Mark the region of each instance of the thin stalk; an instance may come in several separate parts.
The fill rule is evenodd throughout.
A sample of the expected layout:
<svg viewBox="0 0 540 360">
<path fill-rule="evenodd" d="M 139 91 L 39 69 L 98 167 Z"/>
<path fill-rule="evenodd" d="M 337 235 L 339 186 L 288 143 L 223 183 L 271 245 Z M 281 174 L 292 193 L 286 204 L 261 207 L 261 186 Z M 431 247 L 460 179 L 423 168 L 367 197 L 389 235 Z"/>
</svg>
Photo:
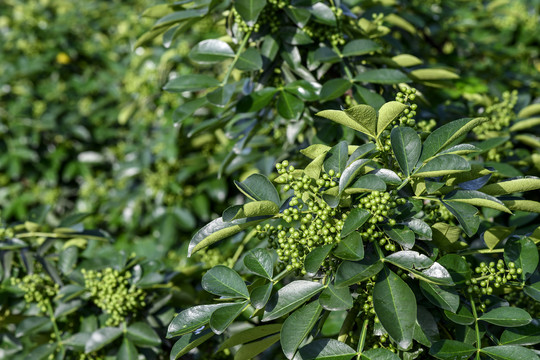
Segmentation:
<svg viewBox="0 0 540 360">
<path fill-rule="evenodd" d="M 284 278 L 286 276 L 291 272 L 292 272 L 292 270 L 290 271 L 284 270 L 279 274 L 272 280 L 274 285 Z"/>
<path fill-rule="evenodd" d="M 64 352 L 64 349 L 59 330 L 56 321 L 52 307 L 50 302 L 49 300 L 45 303 L 47 303 L 47 308 L 50 319 L 53 325 L 53 328 L 58 346 L 61 352 Z"/>
<path fill-rule="evenodd" d="M 18 239 L 19 238 L 40 237 L 57 238 L 72 238 L 74 234 L 72 233 L 61 234 L 57 233 L 35 232 L 27 232 L 29 233 L 25 233 L 17 234 Z M 106 239 L 102 237 L 86 235 L 85 237 L 86 239 L 99 240 L 106 240 Z"/>
<path fill-rule="evenodd" d="M 245 35 L 240 46 L 237 51 L 233 60 L 229 67 L 225 76 L 222 82 L 221 81 L 221 86 L 223 86 L 227 83 L 233 69 L 239 58 L 249 39 L 252 32 L 252 30 L 249 30 Z"/>
<path fill-rule="evenodd" d="M 503 253 L 504 251 L 504 249 L 476 249 L 472 250 L 469 250 L 461 252 L 457 252 L 458 255 L 462 255 L 463 256 L 467 255 L 480 254 L 486 254 L 499 253 Z"/>
<path fill-rule="evenodd" d="M 233 257 L 233 263 L 237 263 L 236 262 L 242 253 L 246 244 L 253 238 L 256 233 L 256 229 L 253 229 L 246 237 L 238 247 Z"/>
<path fill-rule="evenodd" d="M 469 298 L 469 299 L 471 303 L 471 306 L 474 318 L 475 318 L 475 326 L 476 340 L 477 354 L 479 354 L 481 349 L 481 342 L 479 329 L 478 322 L 478 318 L 475 304 L 473 299 L 471 295 Z"/>
<path fill-rule="evenodd" d="M 357 360 L 360 360 L 362 352 L 364 348 L 367 332 L 369 321 L 366 317 L 362 325 L 360 337 L 357 349 L 358 356 L 357 354 Z"/>
</svg>

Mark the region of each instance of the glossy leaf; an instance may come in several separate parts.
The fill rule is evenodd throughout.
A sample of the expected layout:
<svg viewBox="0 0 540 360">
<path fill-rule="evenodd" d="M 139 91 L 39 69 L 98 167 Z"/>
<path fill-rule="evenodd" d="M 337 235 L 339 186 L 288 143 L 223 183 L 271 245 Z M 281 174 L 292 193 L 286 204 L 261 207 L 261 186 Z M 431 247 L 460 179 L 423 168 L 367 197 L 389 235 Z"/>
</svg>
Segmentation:
<svg viewBox="0 0 540 360">
<path fill-rule="evenodd" d="M 151 326 L 146 323 L 142 322 L 136 322 L 127 327 L 126 332 L 127 338 L 132 341 L 135 345 L 140 346 L 158 346 L 161 344 L 161 340 L 159 336 L 156 332 Z"/>
<path fill-rule="evenodd" d="M 283 118 L 288 119 L 295 119 L 299 118 L 304 109 L 304 102 L 295 96 L 285 91 L 282 91 L 279 96 L 276 104 L 278 112 Z"/>
<path fill-rule="evenodd" d="M 517 276 L 523 280 L 528 279 L 535 271 L 539 263 L 539 254 L 535 243 L 529 238 L 524 237 L 517 239 L 511 239 L 506 242 L 504 249 L 504 258 L 506 263 L 514 262 L 516 268 L 522 268 L 522 274 Z"/>
<path fill-rule="evenodd" d="M 209 321 L 212 313 L 216 310 L 224 306 L 230 305 L 232 303 L 221 303 L 223 304 L 200 305 L 192 307 L 180 312 L 171 322 L 168 327 L 167 338 L 183 335 L 194 331 L 200 328 Z"/>
<path fill-rule="evenodd" d="M 422 292 L 427 299 L 433 304 L 438 307 L 455 313 L 459 307 L 460 301 L 459 296 L 457 292 L 451 288 L 443 287 L 423 281 L 420 281 L 420 287 Z"/>
<path fill-rule="evenodd" d="M 416 319 L 416 299 L 413 292 L 409 287 L 401 278 L 386 267 L 382 271 L 378 276 L 376 284 L 373 291 L 373 303 L 376 314 L 384 328 L 395 342 L 402 348 L 408 348 L 412 341 Z"/>
<path fill-rule="evenodd" d="M 449 201 L 443 203 L 448 210 L 456 217 L 468 236 L 474 235 L 478 229 L 480 223 L 480 219 L 476 214 L 478 213 L 478 209 L 471 205 L 463 203 Z"/>
<path fill-rule="evenodd" d="M 348 215 L 343 225 L 341 233 L 341 238 L 345 238 L 353 232 L 360 228 L 371 216 L 371 214 L 368 210 L 360 208 L 353 208 Z"/>
<path fill-rule="evenodd" d="M 356 353 L 356 351 L 344 343 L 333 339 L 319 339 L 301 348 L 299 352 L 302 360 L 350 360 Z"/>
<path fill-rule="evenodd" d="M 249 48 L 240 55 L 236 64 L 235 65 L 236 68 L 243 71 L 254 71 L 262 69 L 263 64 L 263 60 L 258 50 L 254 48 Z"/>
<path fill-rule="evenodd" d="M 421 254 L 416 251 L 405 250 L 393 253 L 385 257 L 385 261 L 387 261 L 397 266 L 407 269 L 418 269 L 418 270 L 430 268 L 434 263 L 430 258 L 425 255 Z"/>
<path fill-rule="evenodd" d="M 499 346 L 493 346 L 482 348 L 481 352 L 489 356 L 495 360 L 521 360 L 525 359 L 530 360 L 537 360 L 540 358 L 533 351 L 524 347 L 516 345 L 503 345 Z"/>
<path fill-rule="evenodd" d="M 463 172 L 470 171 L 471 167 L 468 161 L 462 157 L 457 155 L 449 154 L 445 154 L 434 158 L 429 161 L 415 172 L 413 176 L 420 177 L 435 177 Z"/>
<path fill-rule="evenodd" d="M 353 183 L 349 188 L 345 190 L 347 194 L 352 194 L 360 192 L 370 191 L 379 191 L 384 192 L 387 188 L 386 184 L 383 179 L 373 174 L 366 174 Z"/>
<path fill-rule="evenodd" d="M 264 108 L 271 101 L 274 96 L 278 91 L 275 87 L 267 87 L 259 91 L 254 92 L 240 99 L 237 105 L 237 110 L 244 112 L 255 112 L 260 110 Z"/>
<path fill-rule="evenodd" d="M 316 294 L 321 291 L 323 287 L 321 283 L 303 280 L 297 280 L 286 285 L 273 295 L 269 302 L 266 306 L 262 321 L 268 321 L 276 319 L 292 311 L 300 306 Z"/>
<path fill-rule="evenodd" d="M 423 220 L 417 219 L 412 219 L 404 223 L 410 229 L 422 239 L 431 239 L 432 237 L 432 230 L 430 226 L 425 222 Z"/>
<path fill-rule="evenodd" d="M 540 281 L 530 285 L 526 285 L 523 290 L 525 294 L 526 294 L 533 299 L 539 302 L 540 302 Z"/>
<path fill-rule="evenodd" d="M 343 95 L 346 91 L 350 89 L 352 85 L 351 82 L 345 79 L 332 79 L 324 83 L 320 92 L 320 97 L 322 101 L 326 101 L 335 99 Z"/>
<path fill-rule="evenodd" d="M 189 57 L 196 62 L 201 63 L 210 63 L 222 61 L 231 58 L 235 57 L 235 54 L 231 47 L 225 42 L 221 40 L 215 39 L 208 39 L 200 42 L 193 47 L 189 54 Z"/>
<path fill-rule="evenodd" d="M 381 348 L 377 349 L 372 349 L 361 353 L 361 360 L 400 360 L 400 358 L 393 352 L 387 349 Z"/>
<path fill-rule="evenodd" d="M 137 360 L 138 358 L 138 353 L 136 348 L 134 344 L 129 339 L 125 338 L 124 339 L 116 357 L 117 360 Z"/>
<path fill-rule="evenodd" d="M 371 40 L 365 39 L 356 39 L 347 43 L 344 47 L 342 51 L 342 55 L 346 57 L 363 55 L 380 50 L 381 46 L 375 42 Z"/>
<path fill-rule="evenodd" d="M 384 231 L 388 237 L 402 246 L 405 250 L 409 250 L 414 246 L 415 242 L 415 236 L 413 232 L 409 229 L 405 227 L 393 226 L 394 227 L 389 226 L 385 226 Z"/>
<path fill-rule="evenodd" d="M 304 263 L 304 267 L 308 275 L 311 276 L 317 273 L 320 267 L 332 249 L 333 245 L 331 244 L 327 244 L 322 246 L 314 248 L 306 257 Z"/>
<path fill-rule="evenodd" d="M 170 353 L 170 360 L 174 360 L 178 359 L 203 343 L 214 335 L 210 328 L 199 333 L 193 333 L 182 336 L 173 346 Z"/>
<path fill-rule="evenodd" d="M 475 319 L 471 312 L 470 312 L 463 304 L 458 307 L 457 311 L 452 312 L 452 311 L 445 310 L 444 313 L 448 319 L 457 324 L 464 325 L 470 325 L 474 323 Z"/>
<path fill-rule="evenodd" d="M 215 334 L 221 335 L 225 330 L 242 312 L 245 308 L 248 303 L 247 301 L 245 302 L 237 303 L 228 305 L 215 310 L 212 314 L 210 318 L 209 324 Z"/>
<path fill-rule="evenodd" d="M 207 75 L 199 74 L 189 74 L 187 75 L 182 75 L 166 83 L 163 89 L 169 92 L 177 92 L 194 91 L 205 90 L 209 88 L 220 86 L 220 82 L 216 79 Z"/>
<path fill-rule="evenodd" d="M 350 184 L 354 179 L 359 172 L 372 160 L 368 159 L 359 159 L 347 165 L 341 176 L 339 180 L 339 193 L 342 193 Z M 369 182 L 373 183 L 374 181 Z"/>
<path fill-rule="evenodd" d="M 233 297 L 238 297 L 249 298 L 249 292 L 243 280 L 237 272 L 227 266 L 217 265 L 208 271 L 202 278 L 202 287 L 207 291 L 218 296 Z"/>
<path fill-rule="evenodd" d="M 246 254 L 243 261 L 245 266 L 252 272 L 268 279 L 272 279 L 273 273 L 273 258 L 269 251 L 261 248 L 257 248 L 252 250 Z"/>
<path fill-rule="evenodd" d="M 335 256 L 341 259 L 355 261 L 362 260 L 364 256 L 364 247 L 360 233 L 353 231 L 339 242 L 337 248 L 332 252 Z"/>
<path fill-rule="evenodd" d="M 335 62 L 340 61 L 340 57 L 339 56 L 335 51 L 328 47 L 319 47 L 315 52 L 313 57 L 315 61 L 323 62 L 327 62 L 331 63 Z"/>
<path fill-rule="evenodd" d="M 122 329 L 118 328 L 109 327 L 105 327 L 97 330 L 92 333 L 89 339 L 85 345 L 85 352 L 87 353 L 94 352 L 113 342 L 115 340 L 122 335 Z"/>
<path fill-rule="evenodd" d="M 235 86 L 234 84 L 228 84 L 219 87 L 206 95 L 206 99 L 212 104 L 217 106 L 222 107 L 228 104 L 233 94 L 234 94 Z"/>
<path fill-rule="evenodd" d="M 433 344 L 428 353 L 438 359 L 447 360 L 465 360 L 469 359 L 472 354 L 476 351 L 476 348 L 471 345 L 459 341 L 453 340 L 442 340 Z"/>
<path fill-rule="evenodd" d="M 300 308 L 294 312 L 285 320 L 281 329 L 281 345 L 283 352 L 288 359 L 292 359 L 297 349 L 310 332 L 321 314 L 322 308 L 318 301 L 314 301 L 309 304 Z"/>
<path fill-rule="evenodd" d="M 250 297 L 252 306 L 256 309 L 261 309 L 265 307 L 271 295 L 273 287 L 273 282 L 267 282 L 269 283 L 254 288 L 251 293 Z"/>
<path fill-rule="evenodd" d="M 495 325 L 507 327 L 514 327 L 521 326 L 529 324 L 532 320 L 531 316 L 524 310 L 520 308 L 512 307 L 500 307 L 489 311 L 480 317 L 479 319 Z"/>
<path fill-rule="evenodd" d="M 397 127 L 391 130 L 391 143 L 394 154 L 399 165 L 405 175 L 409 176 L 412 172 L 417 162 L 422 150 L 422 146 L 420 138 L 416 132 L 412 128 L 406 127 Z"/>
<path fill-rule="evenodd" d="M 363 281 L 377 274 L 382 270 L 383 266 L 382 261 L 368 257 L 366 257 L 359 262 L 343 261 L 336 272 L 335 287 L 343 287 L 352 285 Z"/>
<path fill-rule="evenodd" d="M 233 334 L 233 335 L 222 343 L 217 351 L 219 352 L 225 349 L 233 347 L 237 345 L 246 343 L 280 332 L 283 324 L 268 324 L 266 325 L 260 325 L 243 330 Z"/>
<path fill-rule="evenodd" d="M 235 181 L 235 184 L 241 192 L 249 198 L 256 201 L 268 200 L 273 202 L 278 205 L 282 204 L 281 203 L 280 197 L 275 187 L 266 176 L 259 174 L 251 174 L 248 178 L 241 182 Z"/>
<path fill-rule="evenodd" d="M 353 299 L 351 295 L 350 291 L 348 287 L 344 287 L 336 288 L 330 284 L 321 294 L 319 297 L 319 302 L 324 309 L 330 311 L 336 311 L 347 310 L 353 307 Z"/>
<path fill-rule="evenodd" d="M 346 141 L 342 141 L 334 146 L 327 152 L 326 157 L 324 161 L 324 168 L 327 173 L 331 170 L 334 170 L 335 173 L 342 173 L 345 169 L 346 164 L 348 157 L 348 147 Z"/>
<path fill-rule="evenodd" d="M 535 345 L 540 343 L 540 324 L 538 319 L 534 319 L 530 324 L 524 326 L 513 328 L 508 329 L 503 332 L 500 337 L 500 341 L 501 345 Z"/>
<path fill-rule="evenodd" d="M 280 340 L 280 334 L 276 334 L 260 340 L 243 345 L 238 351 L 235 355 L 234 360 L 247 360 L 252 359 L 256 356 L 264 351 L 275 343 Z"/>
<path fill-rule="evenodd" d="M 249 26 L 253 26 L 257 21 L 258 17 L 263 9 L 266 5 L 266 0 L 236 0 L 234 3 L 234 7 L 238 13 L 246 23 Z"/>
</svg>

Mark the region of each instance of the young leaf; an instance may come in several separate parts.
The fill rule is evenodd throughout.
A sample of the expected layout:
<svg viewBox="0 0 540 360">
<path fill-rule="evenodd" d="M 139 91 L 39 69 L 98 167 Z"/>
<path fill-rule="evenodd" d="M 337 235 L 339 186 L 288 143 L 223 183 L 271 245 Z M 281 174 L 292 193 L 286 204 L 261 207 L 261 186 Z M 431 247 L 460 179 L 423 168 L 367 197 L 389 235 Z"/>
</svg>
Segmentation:
<svg viewBox="0 0 540 360">
<path fill-rule="evenodd" d="M 320 173 L 322 169 L 326 155 L 326 153 L 323 153 L 318 156 L 311 162 L 305 167 L 304 172 L 307 175 L 311 178 L 316 180 L 320 178 Z M 283 174 L 286 175 L 288 174 Z"/>
<path fill-rule="evenodd" d="M 457 190 L 445 196 L 444 199 L 454 201 L 470 204 L 476 206 L 481 206 L 490 208 L 511 214 L 512 213 L 501 201 L 494 197 L 483 193 L 479 191 L 471 190 Z"/>
<path fill-rule="evenodd" d="M 408 54 L 400 54 L 393 57 L 392 56 L 392 61 L 396 63 L 398 65 L 402 67 L 410 67 L 419 65 L 423 65 L 423 61 L 415 56 Z"/>
<path fill-rule="evenodd" d="M 358 121 L 350 117 L 346 112 L 337 110 L 325 110 L 317 113 L 316 115 L 322 117 L 326 118 L 340 124 L 363 133 L 370 136 L 374 137 L 374 135 L 364 126 L 362 122 L 358 122 Z M 367 114 L 373 114 L 373 120 L 376 121 L 376 113 L 374 109 L 367 105 L 359 105 L 356 107 L 362 107 L 357 109 L 357 113 L 363 110 Z"/>
<path fill-rule="evenodd" d="M 360 82 L 379 84 L 387 84 L 389 85 L 402 83 L 406 83 L 412 81 L 404 73 L 399 70 L 395 69 L 375 69 L 371 70 L 367 70 L 364 72 L 357 75 L 354 79 L 355 81 Z"/>
<path fill-rule="evenodd" d="M 281 345 L 283 352 L 288 359 L 292 359 L 296 351 L 302 342 L 310 332 L 320 316 L 322 309 L 318 301 L 314 301 L 309 304 L 295 311 L 285 320 L 281 329 Z"/>
<path fill-rule="evenodd" d="M 273 260 L 272 256 L 268 250 L 260 248 L 252 250 L 246 254 L 243 261 L 245 266 L 252 272 L 258 275 L 266 278 L 271 280 L 273 275 Z"/>
<path fill-rule="evenodd" d="M 376 314 L 384 328 L 395 342 L 402 348 L 408 348 L 412 341 L 416 319 L 416 299 L 413 292 L 409 287 L 401 278 L 386 267 L 384 267 L 382 272 L 378 275 L 377 282 L 373 291 L 373 301 Z"/>
<path fill-rule="evenodd" d="M 446 80 L 459 79 L 459 75 L 453 72 L 449 71 L 445 69 L 437 68 L 427 68 L 425 69 L 420 69 L 414 70 L 409 74 L 413 77 L 419 80 L 426 81 L 433 81 Z"/>
<path fill-rule="evenodd" d="M 482 234 L 482 238 L 487 247 L 492 250 L 500 243 L 506 239 L 506 238 L 512 234 L 515 228 L 510 228 L 502 226 L 495 226 L 488 229 Z"/>
<path fill-rule="evenodd" d="M 281 202 L 278 192 L 274 186 L 266 176 L 259 174 L 251 174 L 248 178 L 241 182 L 234 182 L 240 191 L 249 198 L 256 201 L 268 200 L 273 202 L 279 206 Z"/>
<path fill-rule="evenodd" d="M 249 298 L 249 292 L 244 282 L 238 273 L 231 268 L 221 265 L 217 265 L 208 271 L 202 278 L 202 287 L 207 291 L 218 296 L 233 297 L 238 297 Z"/>
<path fill-rule="evenodd" d="M 199 333 L 193 333 L 182 336 L 174 345 L 171 350 L 170 357 L 171 360 L 175 360 L 178 359 L 203 343 L 214 335 L 214 334 L 209 328 Z"/>
<path fill-rule="evenodd" d="M 170 338 L 190 333 L 198 329 L 207 323 L 210 319 L 212 313 L 216 310 L 224 306 L 230 305 L 232 303 L 221 303 L 223 304 L 200 305 L 189 308 L 179 313 L 171 322 L 168 327 L 167 338 Z"/>
<path fill-rule="evenodd" d="M 335 288 L 331 283 L 321 294 L 319 297 L 319 302 L 324 309 L 330 311 L 336 311 L 347 310 L 353 307 L 353 299 L 351 295 L 350 291 L 348 287 Z"/>
<path fill-rule="evenodd" d="M 438 359 L 447 360 L 465 360 L 469 359 L 472 354 L 476 351 L 476 348 L 471 345 L 459 341 L 453 340 L 440 340 L 442 341 L 435 342 L 430 349 L 429 354 L 433 356 Z"/>
<path fill-rule="evenodd" d="M 405 175 L 410 176 L 419 158 L 422 148 L 421 140 L 417 133 L 412 128 L 406 127 L 397 127 L 392 129 L 391 136 L 391 143 L 394 154 L 399 165 Z"/>
<path fill-rule="evenodd" d="M 407 105 L 401 103 L 396 101 L 390 101 L 392 102 L 385 103 L 379 110 L 377 125 L 377 137 L 379 137 L 382 133 L 407 107 Z"/>
<path fill-rule="evenodd" d="M 286 285 L 273 295 L 266 307 L 265 312 L 261 321 L 268 321 L 276 319 L 292 311 L 300 306 L 316 294 L 322 290 L 322 284 L 317 282 L 302 280 L 297 280 Z"/>
<path fill-rule="evenodd" d="M 354 231 L 339 242 L 337 248 L 332 252 L 335 256 L 341 259 L 355 261 L 362 260 L 364 257 L 364 248 L 361 235 L 358 232 Z"/>
<path fill-rule="evenodd" d="M 459 306 L 460 301 L 459 296 L 453 289 L 440 287 L 440 286 L 423 281 L 420 281 L 420 287 L 422 292 L 427 299 L 433 304 L 438 307 L 455 313 Z"/>
<path fill-rule="evenodd" d="M 540 178 L 532 177 L 528 177 L 524 178 L 520 178 L 496 183 L 487 185 L 481 188 L 479 191 L 494 196 L 511 194 L 517 192 L 522 192 L 536 190 L 540 189 Z"/>
<path fill-rule="evenodd" d="M 346 344 L 334 339 L 319 339 L 301 348 L 299 351 L 302 360 L 314 360 L 318 359 L 325 360 L 350 360 L 356 353 L 356 351 Z"/>
<path fill-rule="evenodd" d="M 370 159 L 359 159 L 346 166 L 339 180 L 339 193 L 342 193 L 349 185 L 354 179 L 358 173 L 365 165 L 371 161 Z"/>
<path fill-rule="evenodd" d="M 524 347 L 516 345 L 500 345 L 498 346 L 493 346 L 482 348 L 481 351 L 482 353 L 487 355 L 495 360 L 525 360 L 523 359 L 532 360 L 537 360 L 540 358 L 533 351 Z"/>
<path fill-rule="evenodd" d="M 304 267 L 308 275 L 311 276 L 317 273 L 321 265 L 324 261 L 332 249 L 333 245 L 331 244 L 327 244 L 322 246 L 314 248 L 306 257 L 304 263 Z"/>
<path fill-rule="evenodd" d="M 218 309 L 213 312 L 210 318 L 209 324 L 215 334 L 219 335 L 223 333 L 228 326 L 244 311 L 248 303 L 246 300 L 245 302 L 237 303 L 222 307 Z"/>
<path fill-rule="evenodd" d="M 255 217 L 239 219 L 226 222 L 221 218 L 217 218 L 199 230 L 193 237 L 190 242 L 188 249 L 188 256 L 190 256 L 196 252 L 217 242 L 223 239 L 233 235 L 253 225 L 255 225 L 269 218 L 268 216 L 264 216 L 260 217 Z"/>
<path fill-rule="evenodd" d="M 250 217 L 271 216 L 279 213 L 279 206 L 273 202 L 268 200 L 263 200 L 261 201 L 256 201 L 247 203 L 243 205 L 234 205 L 226 209 L 223 213 L 222 219 L 226 222 L 229 222 L 233 220 Z"/>
<path fill-rule="evenodd" d="M 535 271 L 539 262 L 539 254 L 535 243 L 527 237 L 523 237 L 518 239 L 511 239 L 506 242 L 504 249 L 504 258 L 506 263 L 514 262 L 516 268 L 522 268 L 522 274 L 517 276 L 523 281 L 529 278 Z"/>
<path fill-rule="evenodd" d="M 466 119 L 455 120 L 433 131 L 424 141 L 422 153 L 420 159 L 423 162 L 441 151 L 451 144 L 461 136 L 466 134 L 476 126 L 489 120 L 486 118 L 474 118 L 476 119 L 464 118 Z"/>
<path fill-rule="evenodd" d="M 363 281 L 379 273 L 383 269 L 383 264 L 380 260 L 367 257 L 358 262 L 343 261 L 336 272 L 335 287 L 346 287 Z"/>
<path fill-rule="evenodd" d="M 366 105 L 357 105 L 345 110 L 346 114 L 355 121 L 370 132 L 368 134 L 374 137 L 376 136 L 377 114 L 374 108 L 370 106 Z"/>
<path fill-rule="evenodd" d="M 512 307 L 500 307 L 492 310 L 484 314 L 479 319 L 495 325 L 506 327 L 516 327 L 525 325 L 529 324 L 532 320 L 531 316 L 524 310 L 520 308 Z"/>
</svg>

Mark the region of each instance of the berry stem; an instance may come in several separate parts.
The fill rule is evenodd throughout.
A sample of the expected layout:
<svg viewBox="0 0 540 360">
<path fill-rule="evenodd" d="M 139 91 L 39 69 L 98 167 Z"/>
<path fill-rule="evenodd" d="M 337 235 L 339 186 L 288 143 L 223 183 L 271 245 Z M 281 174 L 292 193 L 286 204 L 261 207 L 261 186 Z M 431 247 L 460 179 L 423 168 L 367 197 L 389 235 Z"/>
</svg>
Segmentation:
<svg viewBox="0 0 540 360">
<path fill-rule="evenodd" d="M 477 350 L 477 354 L 480 354 L 481 346 L 481 341 L 479 328 L 478 323 L 478 317 L 476 309 L 476 306 L 472 296 L 469 296 L 469 298 L 471 305 L 472 310 L 475 321 L 476 344 Z"/>
<path fill-rule="evenodd" d="M 245 35 L 240 46 L 237 51 L 233 60 L 229 67 L 225 76 L 223 80 L 219 86 L 223 86 L 227 84 L 228 80 L 233 69 L 238 60 L 250 37 L 253 30 L 249 30 Z"/>
<path fill-rule="evenodd" d="M 49 316 L 53 326 L 53 328 L 58 346 L 61 352 L 64 352 L 64 349 L 60 334 L 51 304 L 49 300 L 47 300 L 46 303 L 47 308 Z"/>
</svg>

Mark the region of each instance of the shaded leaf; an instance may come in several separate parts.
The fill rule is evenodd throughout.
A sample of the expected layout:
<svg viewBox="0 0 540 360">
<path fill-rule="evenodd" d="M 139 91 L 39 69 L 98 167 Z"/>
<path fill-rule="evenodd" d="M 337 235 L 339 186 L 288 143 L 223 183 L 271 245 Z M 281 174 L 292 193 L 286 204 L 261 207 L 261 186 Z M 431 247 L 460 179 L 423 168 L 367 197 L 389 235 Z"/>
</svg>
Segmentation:
<svg viewBox="0 0 540 360">
<path fill-rule="evenodd" d="M 422 146 L 420 138 L 416 132 L 412 128 L 406 127 L 397 127 L 392 129 L 390 138 L 393 151 L 396 159 L 405 176 L 410 176 L 417 162 L 422 150 Z"/>
<path fill-rule="evenodd" d="M 281 329 L 281 345 L 283 352 L 288 359 L 292 359 L 297 349 L 312 329 L 321 314 L 322 308 L 318 301 L 313 301 L 313 302 L 295 311 L 285 320 Z"/>
<path fill-rule="evenodd" d="M 286 285 L 273 295 L 266 307 L 265 312 L 261 321 L 268 321 L 276 319 L 292 311 L 300 306 L 316 294 L 322 290 L 323 285 L 317 282 L 302 280 L 297 280 Z"/>
</svg>

